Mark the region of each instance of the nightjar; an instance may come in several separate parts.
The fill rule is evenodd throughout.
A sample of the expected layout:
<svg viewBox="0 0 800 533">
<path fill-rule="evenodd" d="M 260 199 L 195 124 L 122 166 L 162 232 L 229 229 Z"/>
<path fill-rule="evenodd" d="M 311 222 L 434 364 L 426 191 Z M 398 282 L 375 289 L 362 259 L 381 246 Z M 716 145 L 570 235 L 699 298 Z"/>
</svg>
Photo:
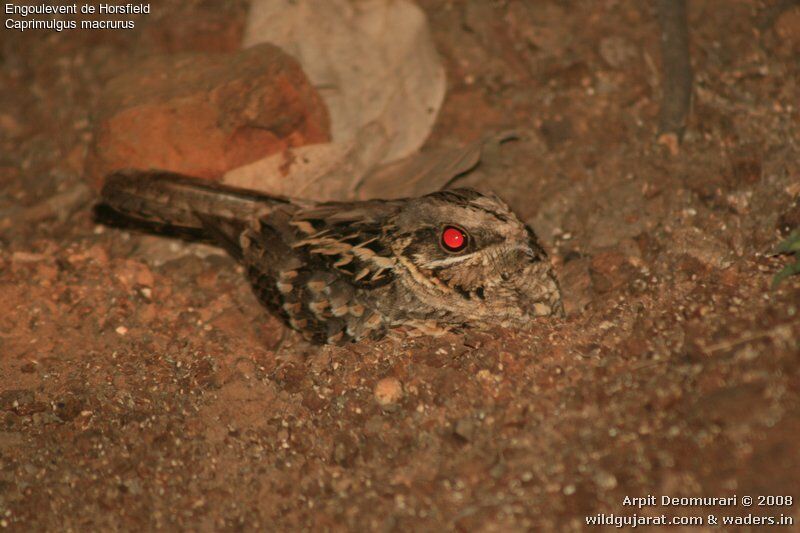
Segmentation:
<svg viewBox="0 0 800 533">
<path fill-rule="evenodd" d="M 560 291 L 547 256 L 531 229 L 520 221 L 499 198 L 469 189 L 443 190 L 415 198 L 345 202 L 316 202 L 278 197 L 167 172 L 122 171 L 107 177 L 97 209 L 103 220 L 211 241 L 225 248 L 244 268 L 258 298 L 267 308 L 314 343 L 340 343 L 384 336 L 389 329 L 400 328 L 425 333 L 469 327 L 524 325 L 536 317 L 563 314 Z"/>
</svg>

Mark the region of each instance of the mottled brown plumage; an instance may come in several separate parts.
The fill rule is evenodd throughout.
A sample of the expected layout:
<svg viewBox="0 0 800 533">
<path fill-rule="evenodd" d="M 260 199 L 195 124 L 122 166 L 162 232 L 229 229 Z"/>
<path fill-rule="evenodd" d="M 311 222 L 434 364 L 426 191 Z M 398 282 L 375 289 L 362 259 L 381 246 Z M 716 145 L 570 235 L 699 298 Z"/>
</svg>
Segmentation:
<svg viewBox="0 0 800 533">
<path fill-rule="evenodd" d="M 496 197 L 467 189 L 443 190 L 417 198 L 323 203 L 286 199 L 169 173 L 132 171 L 108 176 L 103 191 L 99 211 L 157 230 L 168 230 L 210 240 L 224 247 L 244 265 L 256 294 L 266 307 L 307 338 L 317 343 L 338 343 L 381 337 L 391 328 L 403 328 L 425 333 L 463 327 L 524 325 L 536 317 L 562 313 L 561 295 L 549 262 L 534 234 Z"/>
</svg>

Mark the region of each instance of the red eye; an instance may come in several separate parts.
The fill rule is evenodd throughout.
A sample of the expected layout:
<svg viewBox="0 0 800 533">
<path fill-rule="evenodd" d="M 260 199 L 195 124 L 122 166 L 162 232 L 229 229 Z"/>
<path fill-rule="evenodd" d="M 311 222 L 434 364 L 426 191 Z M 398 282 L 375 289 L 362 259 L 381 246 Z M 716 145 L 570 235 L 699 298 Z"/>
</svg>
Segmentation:
<svg viewBox="0 0 800 533">
<path fill-rule="evenodd" d="M 467 244 L 467 236 L 465 232 L 453 226 L 448 226 L 443 230 L 441 238 L 442 245 L 447 251 L 454 252 L 458 252 L 464 249 Z"/>
</svg>

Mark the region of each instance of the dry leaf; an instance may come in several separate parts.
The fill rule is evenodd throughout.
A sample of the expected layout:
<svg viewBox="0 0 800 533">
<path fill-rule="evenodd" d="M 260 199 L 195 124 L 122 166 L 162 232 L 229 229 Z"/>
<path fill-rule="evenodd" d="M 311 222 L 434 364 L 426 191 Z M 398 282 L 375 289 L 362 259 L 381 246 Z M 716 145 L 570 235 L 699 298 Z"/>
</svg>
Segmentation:
<svg viewBox="0 0 800 533">
<path fill-rule="evenodd" d="M 328 148 L 304 147 L 232 170 L 223 177 L 226 183 L 252 187 L 275 193 L 321 199 L 333 199 L 352 196 L 361 178 L 376 165 L 408 156 L 420 149 L 431 130 L 445 93 L 445 73 L 434 47 L 424 14 L 415 4 L 406 0 L 254 0 L 249 14 L 244 42 L 245 46 L 267 41 L 276 44 L 297 58 L 328 106 L 331 118 L 333 146 Z"/>
<path fill-rule="evenodd" d="M 488 136 L 467 146 L 453 149 L 441 148 L 413 155 L 381 166 L 368 173 L 358 184 L 355 190 L 355 197 L 359 199 L 382 198 L 390 199 L 421 195 L 448 187 L 455 179 L 473 170 L 479 163 L 486 145 L 498 145 L 508 140 L 518 138 L 517 133 L 506 132 L 500 134 Z"/>
</svg>

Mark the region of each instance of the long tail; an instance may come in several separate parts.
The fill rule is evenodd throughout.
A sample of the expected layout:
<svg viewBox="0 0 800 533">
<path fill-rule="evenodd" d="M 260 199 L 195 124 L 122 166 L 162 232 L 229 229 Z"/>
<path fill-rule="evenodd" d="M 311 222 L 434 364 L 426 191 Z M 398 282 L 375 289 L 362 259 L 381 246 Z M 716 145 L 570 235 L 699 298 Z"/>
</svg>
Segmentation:
<svg viewBox="0 0 800 533">
<path fill-rule="evenodd" d="M 236 255 L 238 248 L 238 235 L 249 218 L 271 205 L 289 203 L 287 199 L 269 195 L 256 191 L 227 186 L 201 179 L 164 171 L 144 171 L 128 170 L 111 174 L 106 178 L 101 194 L 101 200 L 94 209 L 99 221 L 114 225 L 139 228 L 151 231 L 198 239 L 210 240 L 223 245 Z"/>
</svg>

